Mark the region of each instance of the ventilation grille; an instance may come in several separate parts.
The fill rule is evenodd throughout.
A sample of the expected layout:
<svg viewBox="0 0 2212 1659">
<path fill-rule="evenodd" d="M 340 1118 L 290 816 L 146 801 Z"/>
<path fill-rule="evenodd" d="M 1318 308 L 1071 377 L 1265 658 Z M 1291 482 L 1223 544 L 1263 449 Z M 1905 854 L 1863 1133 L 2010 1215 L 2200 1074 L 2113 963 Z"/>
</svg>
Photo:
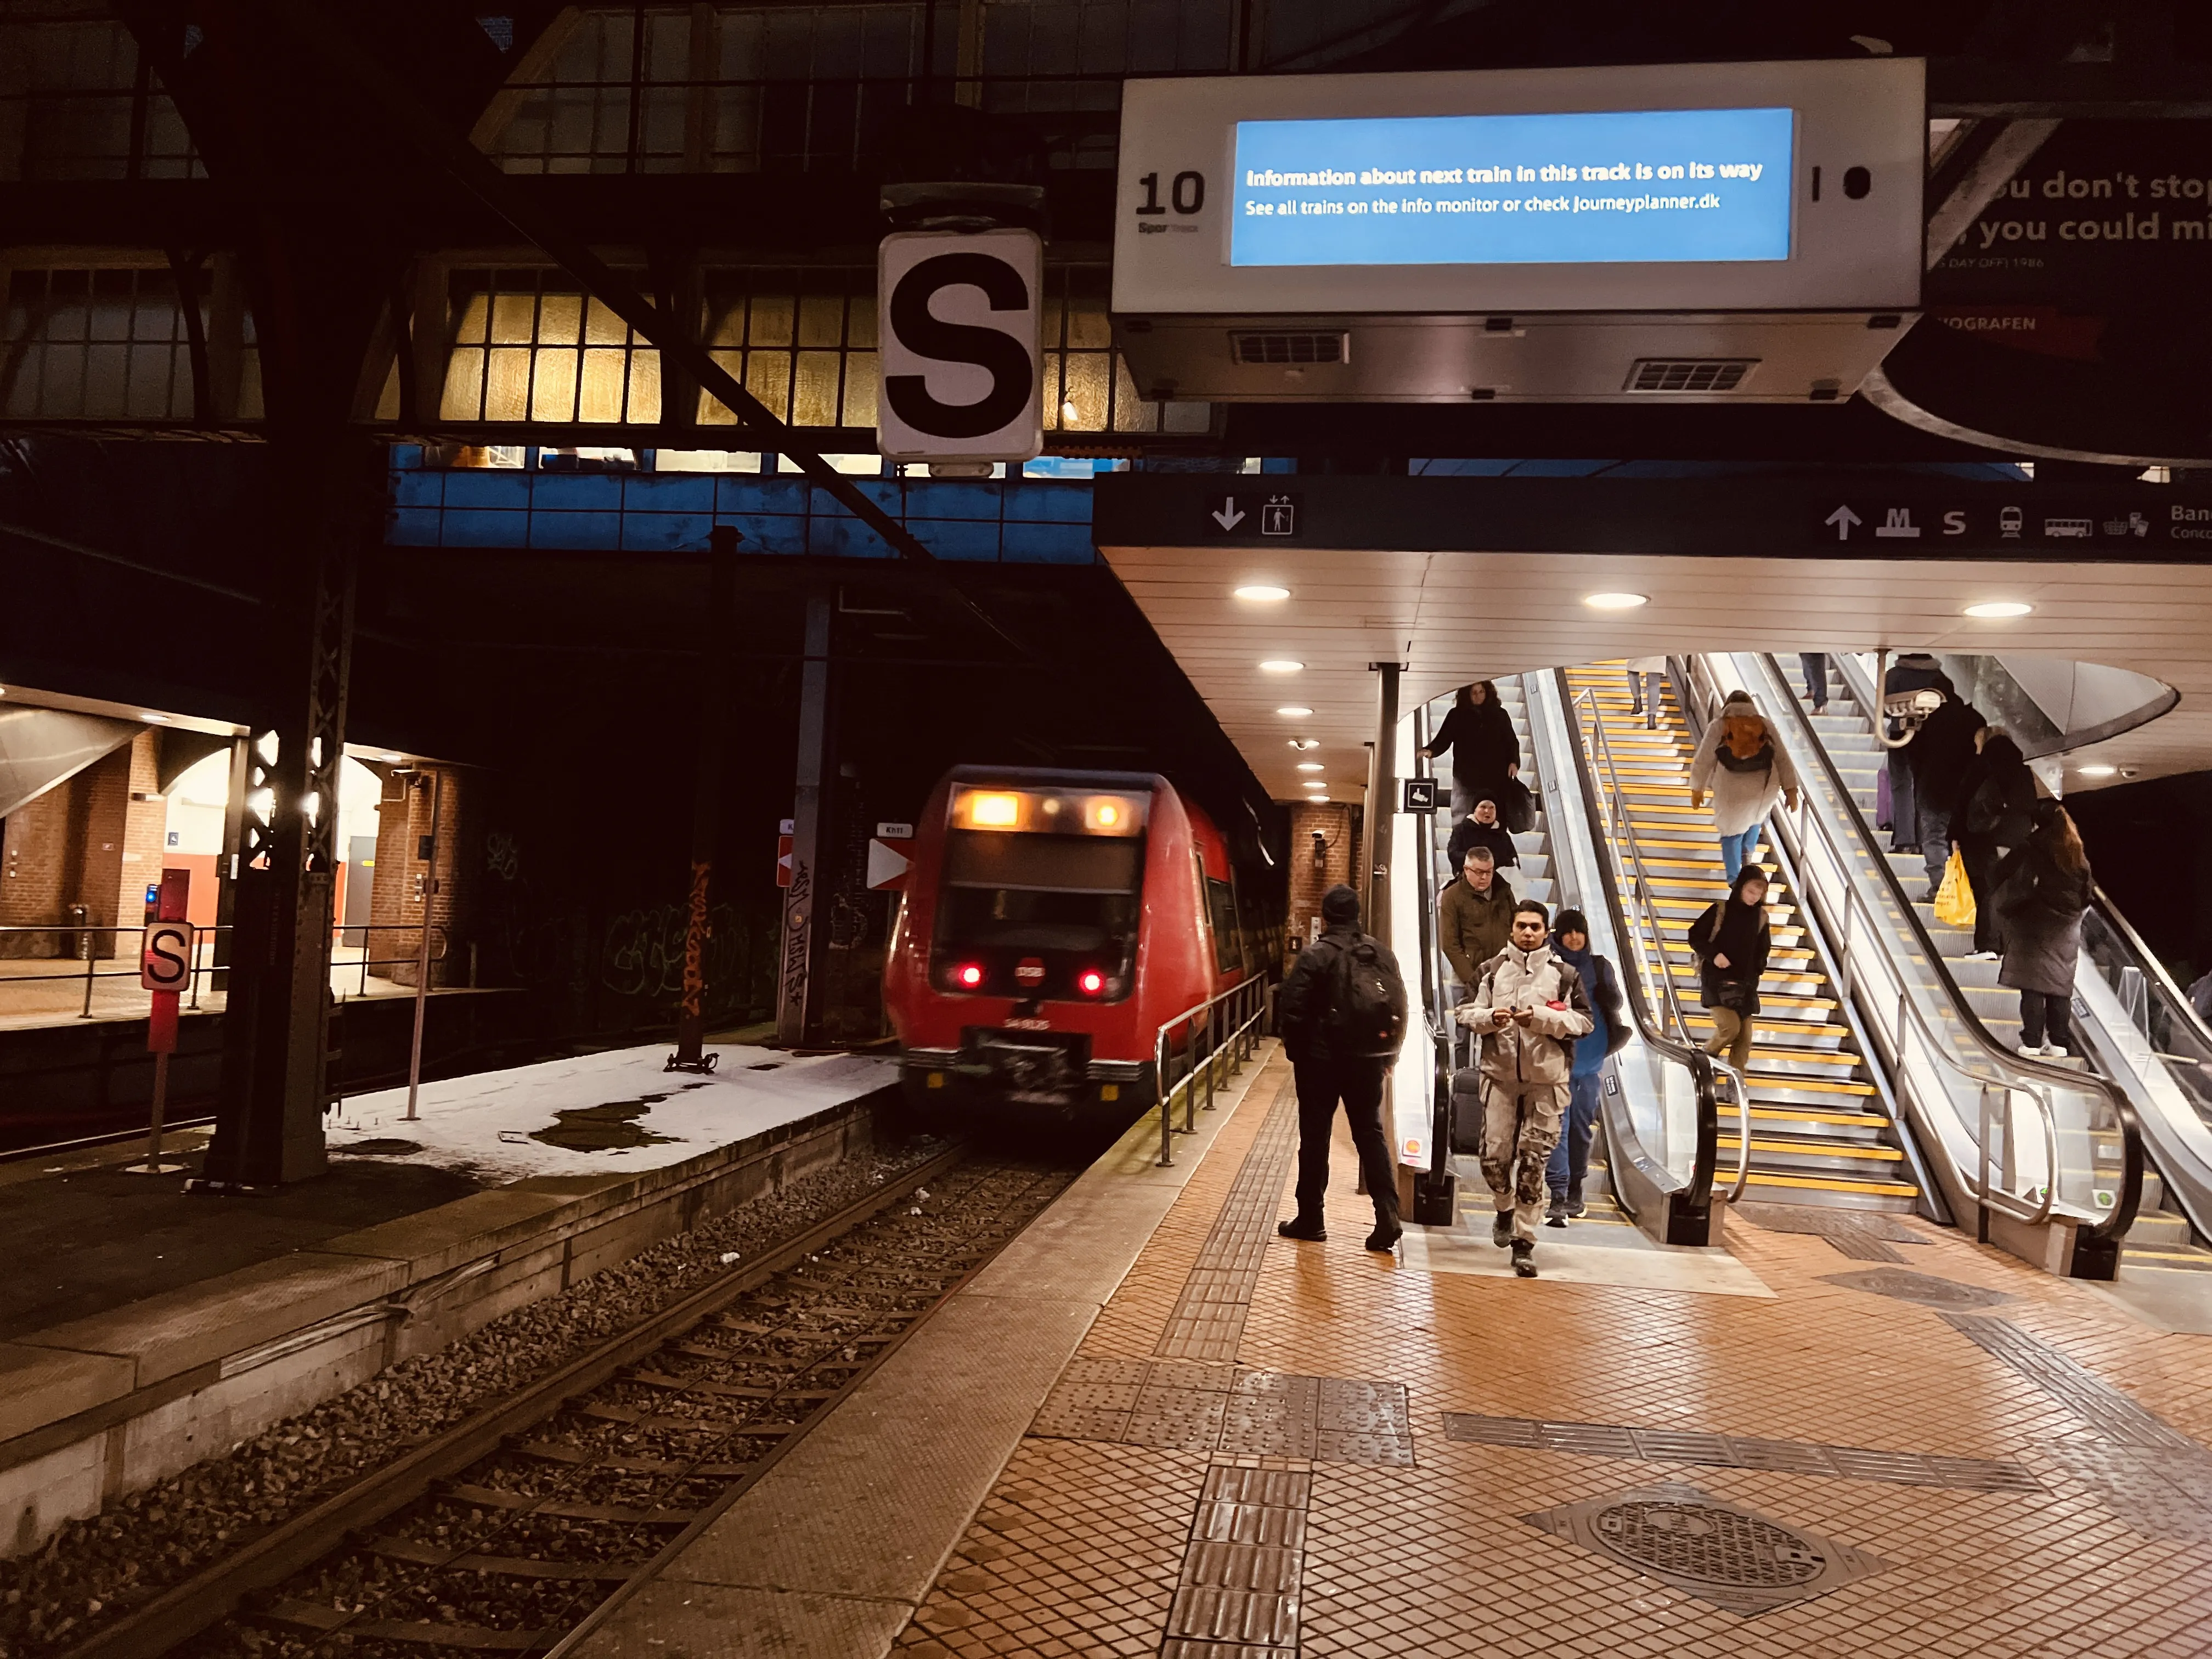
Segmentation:
<svg viewBox="0 0 2212 1659">
<path fill-rule="evenodd" d="M 1641 392 L 1726 392 L 1738 388 L 1759 359 L 1639 359 L 1633 363 L 1625 390 Z"/>
<path fill-rule="evenodd" d="M 1297 365 L 1343 363 L 1348 360 L 1348 337 L 1341 332 L 1251 332 L 1231 334 L 1232 350 L 1237 362 L 1250 365 Z"/>
</svg>

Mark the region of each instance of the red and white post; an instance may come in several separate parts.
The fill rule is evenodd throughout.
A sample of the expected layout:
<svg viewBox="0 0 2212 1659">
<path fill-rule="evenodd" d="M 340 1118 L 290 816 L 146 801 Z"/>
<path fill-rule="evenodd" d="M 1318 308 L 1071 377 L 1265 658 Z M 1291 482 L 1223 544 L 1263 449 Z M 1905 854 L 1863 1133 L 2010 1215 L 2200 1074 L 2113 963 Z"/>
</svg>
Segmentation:
<svg viewBox="0 0 2212 1659">
<path fill-rule="evenodd" d="M 143 1162 L 126 1166 L 126 1172 L 155 1175 L 181 1173 L 185 1166 L 161 1161 L 170 1056 L 176 1048 L 180 994 L 192 976 L 195 929 L 187 919 L 190 871 L 169 868 L 161 874 L 155 921 L 148 922 L 142 939 L 140 981 L 151 994 L 147 1045 L 155 1060 L 147 1155 Z"/>
</svg>

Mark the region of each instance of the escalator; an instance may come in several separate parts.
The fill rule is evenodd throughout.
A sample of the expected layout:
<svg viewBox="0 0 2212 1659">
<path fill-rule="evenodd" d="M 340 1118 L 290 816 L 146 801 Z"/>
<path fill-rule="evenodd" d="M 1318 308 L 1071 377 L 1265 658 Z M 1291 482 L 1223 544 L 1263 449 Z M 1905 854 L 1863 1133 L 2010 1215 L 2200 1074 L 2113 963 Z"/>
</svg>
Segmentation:
<svg viewBox="0 0 2212 1659">
<path fill-rule="evenodd" d="M 1763 859 L 1771 876 L 1767 907 L 1773 942 L 1750 1061 L 1741 1082 L 1748 1093 L 1749 1139 L 1723 1115 L 1717 1146 L 1723 1165 L 1743 1165 L 1739 1200 L 1904 1212 L 1922 1208 L 1922 1189 L 1878 1072 L 1869 1062 L 1838 994 L 1834 973 L 1792 887 L 1790 873 L 1769 846 Z M 1698 740 L 1673 684 L 1665 689 L 1656 720 L 1633 714 L 1624 665 L 1601 663 L 1565 671 L 1584 755 L 1600 772 L 1613 852 L 1622 869 L 1650 898 L 1658 936 L 1638 940 L 1648 975 L 1669 975 L 1686 1038 L 1702 1045 L 1714 1036 L 1711 1017 L 1696 1006 L 1700 973 L 1686 933 L 1695 918 L 1729 890 L 1710 809 L 1691 806 L 1687 768 Z"/>
<path fill-rule="evenodd" d="M 2077 1056 L 2057 1063 L 2073 1070 L 2100 1072 L 2128 1096 L 2149 1148 L 2139 1208 L 2121 1237 L 2124 1268 L 2146 1273 L 2212 1273 L 2212 1250 L 2203 1247 L 2204 1224 L 2212 1222 L 2212 1036 L 2156 959 L 2101 892 L 2087 920 L 2075 1004 Z M 1983 1029 L 2002 1047 L 2019 1048 L 2018 993 L 1998 984 L 1999 962 L 1972 959 L 1972 933 L 1942 923 L 1921 896 L 1926 885 L 1922 856 L 1888 851 L 1888 836 L 1874 832 L 1897 887 L 1911 896 L 1916 917 L 1943 971 Z M 1803 714 L 1867 825 L 1875 822 L 1879 774 L 1887 759 L 1869 709 L 1876 700 L 1869 671 L 1856 659 L 1838 658 L 1834 665 L 1837 685 L 1823 717 Z M 2098 1167 L 2108 1176 L 2118 1173 L 2122 1154 L 2109 1133 L 2100 1138 Z M 1770 662 L 1768 671 L 1790 684 Z M 2114 1193 L 2109 1180 L 2098 1192 Z"/>
</svg>

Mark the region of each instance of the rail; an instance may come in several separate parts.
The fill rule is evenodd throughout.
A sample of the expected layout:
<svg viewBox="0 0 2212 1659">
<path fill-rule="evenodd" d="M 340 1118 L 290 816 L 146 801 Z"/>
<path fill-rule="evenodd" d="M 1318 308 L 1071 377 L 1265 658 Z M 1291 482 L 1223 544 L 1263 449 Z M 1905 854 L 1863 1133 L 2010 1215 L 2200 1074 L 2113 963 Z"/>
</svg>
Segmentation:
<svg viewBox="0 0 2212 1659">
<path fill-rule="evenodd" d="M 1260 1027 L 1267 1012 L 1267 982 L 1256 974 L 1184 1011 L 1158 1027 L 1155 1042 L 1155 1076 L 1158 1082 L 1161 1139 L 1158 1167 L 1173 1167 L 1172 1134 L 1194 1133 L 1197 1090 L 1203 1076 L 1206 1110 L 1214 1110 L 1213 1096 L 1220 1080 L 1218 1074 L 1225 1054 L 1232 1077 L 1255 1052 Z M 1172 1042 L 1179 1032 L 1182 1038 L 1184 1066 L 1182 1077 L 1171 1086 L 1167 1083 L 1173 1055 Z M 1174 1097 L 1182 1094 L 1185 1121 L 1180 1132 L 1173 1127 Z M 1206 1042 L 1200 1048 L 1201 1027 Z"/>
<path fill-rule="evenodd" d="M 124 938 L 141 935 L 145 926 L 75 923 L 0 926 L 0 962 L 47 961 L 83 963 L 65 971 L 13 973 L 0 969 L 0 994 L 15 986 L 64 982 L 82 984 L 83 993 L 78 1018 L 94 1018 L 94 986 L 101 980 L 139 981 L 140 968 L 124 955 Z M 420 933 L 419 923 L 335 925 L 332 930 L 335 941 L 353 935 L 363 936 L 358 961 L 332 961 L 331 969 L 359 969 L 357 995 L 365 996 L 371 968 L 415 964 L 417 952 L 383 958 L 374 957 L 365 936 L 379 933 L 403 933 L 413 938 Z M 189 990 L 183 1005 L 188 1011 L 199 1008 L 203 980 L 228 968 L 218 946 L 234 930 L 229 923 L 194 928 Z M 9 956 L 3 942 L 10 936 L 58 936 L 64 948 L 51 957 Z M 446 925 L 432 922 L 432 961 L 444 961 L 450 953 L 450 933 Z M 106 951 L 97 949 L 94 935 L 111 936 Z M 102 969 L 101 961 L 127 964 Z"/>
<path fill-rule="evenodd" d="M 1414 862 L 1424 1023 L 1431 1048 L 1433 1077 L 1429 1176 L 1431 1182 L 1449 1181 L 1453 1133 L 1451 1084 L 1455 1063 L 1455 1023 L 1438 963 L 1440 951 L 1437 915 L 1440 896 L 1437 877 L 1434 815 L 1416 815 L 1413 828 L 1421 851 Z M 1426 779 L 1434 777 L 1432 759 L 1426 753 L 1431 734 L 1428 704 L 1415 708 L 1413 777 Z M 1449 1204 L 1449 1188 L 1442 1188 L 1448 1195 L 1437 1201 Z"/>
<path fill-rule="evenodd" d="M 1932 1123 L 1933 1139 L 1960 1188 L 1984 1212 L 1978 1232 L 1986 1239 L 1989 1210 L 2034 1227 L 2048 1223 L 2060 1201 L 2067 1134 L 2062 1128 L 2059 1091 L 2089 1097 L 2121 1134 L 2124 1175 L 2113 1206 L 2101 1216 L 2094 1200 L 2069 1206 L 2100 1244 L 2124 1234 L 2140 1200 L 2142 1161 L 2140 1133 L 2126 1097 L 2106 1080 L 2013 1054 L 1985 1029 L 1942 963 L 1942 957 L 1832 756 L 1800 708 L 1785 677 L 1771 656 L 1754 655 L 1762 701 L 1790 737 L 1793 751 L 1810 761 L 1796 809 L 1775 814 L 1796 843 L 1800 890 L 1808 904 L 1820 904 L 1835 948 L 1839 993 L 1869 1011 L 1869 1027 L 1887 1047 L 1893 1082 L 1905 1085 Z M 2032 1104 L 2043 1158 L 2039 1182 L 2028 1176 L 2026 1194 L 2005 1184 L 2019 1176 L 2021 1135 L 2013 1121 L 2014 1103 Z M 1853 658 L 1831 658 L 1862 711 L 1880 707 Z M 1715 708 L 1721 691 L 1707 660 L 1698 659 L 1709 702 Z M 1942 1079 L 1948 1075 L 1972 1089 L 1972 1115 Z M 1862 870 L 1887 902 L 1880 912 L 1853 871 Z M 1972 1152 L 1965 1158 L 1947 1126 L 1966 1135 Z M 1992 1144 L 2002 1130 L 2002 1153 L 1992 1170 Z M 1933 1110 L 1936 1095 L 1949 1109 L 1948 1123 Z M 1924 1005 L 1932 999 L 1942 1006 L 1941 1026 Z M 2085 1137 L 2105 1127 L 2091 1120 L 2081 1131 Z"/>
<path fill-rule="evenodd" d="M 1613 890 L 1609 895 L 1628 930 L 1636 963 L 1654 965 L 1665 1021 L 1652 1016 L 1644 1040 L 1697 1071 L 1688 1056 L 1694 1054 L 1707 1069 L 1700 1095 L 1699 1155 L 1691 1188 L 1698 1204 L 1709 1203 L 1717 1172 L 1717 1094 L 1711 1090 L 1711 1076 L 1717 1073 L 1729 1079 L 1739 1116 L 1740 1147 L 1736 1170 L 1723 1202 L 1735 1202 L 1747 1186 L 1753 1130 L 1748 1085 L 1733 1063 L 1705 1050 L 1691 1034 L 1674 982 L 1666 934 L 1651 878 L 1629 812 L 1626 786 L 1600 714 L 1594 688 L 1571 699 L 1589 766 L 1584 780 L 1594 806 L 1593 823 L 1602 825 L 1607 852 L 1599 861 Z M 1711 1098 L 1712 1154 L 1705 1156 L 1705 1106 Z M 1640 1025 L 1653 1012 L 1640 998 L 1637 1006 Z M 1626 895 L 1620 890 L 1619 879 L 1633 871 Z M 1641 981 L 1640 971 L 1622 975 L 1626 980 Z M 1602 770 L 1604 788 L 1599 789 L 1596 773 Z M 1625 847 L 1628 866 L 1620 864 Z"/>
</svg>

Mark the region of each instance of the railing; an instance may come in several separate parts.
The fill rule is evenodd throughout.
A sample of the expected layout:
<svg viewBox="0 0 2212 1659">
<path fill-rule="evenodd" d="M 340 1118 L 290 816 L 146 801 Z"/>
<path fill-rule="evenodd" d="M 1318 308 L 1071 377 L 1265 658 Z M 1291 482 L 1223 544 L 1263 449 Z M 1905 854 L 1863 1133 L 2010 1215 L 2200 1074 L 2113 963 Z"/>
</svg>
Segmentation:
<svg viewBox="0 0 2212 1659">
<path fill-rule="evenodd" d="M 1428 1178 L 1438 1214 L 1448 1218 L 1452 1206 L 1452 1079 L 1455 1065 L 1455 1035 L 1458 1030 L 1439 966 L 1438 891 L 1434 814 L 1416 816 L 1413 828 L 1419 849 L 1415 874 L 1423 1015 L 1432 1059 L 1432 1105 Z M 1434 778 L 1433 762 L 1426 754 L 1431 735 L 1428 704 L 1414 710 L 1414 778 Z"/>
<path fill-rule="evenodd" d="M 1599 865 L 1607 881 L 1609 899 L 1629 936 L 1623 981 L 1634 989 L 1638 1022 L 1648 1043 L 1690 1069 L 1697 1087 L 1698 1117 L 1694 1134 L 1698 1152 L 1690 1172 L 1688 1201 L 1701 1208 L 1710 1201 L 1717 1175 L 1718 1097 L 1711 1085 L 1715 1073 L 1729 1079 L 1741 1126 L 1739 1160 L 1725 1202 L 1738 1200 L 1748 1182 L 1752 1128 L 1749 1087 L 1734 1064 L 1706 1051 L 1691 1033 L 1674 981 L 1665 923 L 1658 911 L 1656 894 L 1629 809 L 1626 787 L 1601 720 L 1594 689 L 1572 699 L 1593 823 L 1604 844 Z M 1656 975 L 1656 998 L 1645 981 L 1646 974 Z"/>
<path fill-rule="evenodd" d="M 73 924 L 0 926 L 0 946 L 10 937 L 40 935 L 59 938 L 65 951 L 49 957 L 0 956 L 0 999 L 14 986 L 68 982 L 83 987 L 78 1018 L 93 1018 L 95 985 L 101 980 L 124 980 L 137 984 L 141 968 L 127 952 L 125 941 L 142 935 L 144 926 Z M 334 926 L 333 937 L 363 936 L 359 962 L 333 961 L 332 969 L 359 968 L 358 994 L 365 996 L 371 967 L 413 966 L 417 952 L 386 958 L 374 958 L 365 936 L 377 933 L 403 933 L 413 938 L 420 933 L 420 924 L 360 924 Z M 187 1011 L 199 1008 L 203 980 L 228 967 L 216 954 L 219 939 L 234 931 L 229 924 L 195 927 L 189 988 L 182 1006 Z M 9 973 L 4 964 L 25 961 L 82 962 L 82 966 L 52 972 Z M 433 922 L 433 961 L 444 961 L 451 945 L 447 926 Z M 107 935 L 110 945 L 104 953 L 95 947 L 95 936 Z M 122 964 L 101 969 L 101 961 Z"/>
<path fill-rule="evenodd" d="M 1157 1028 L 1155 1044 L 1155 1076 L 1158 1081 L 1161 1137 L 1159 1167 L 1172 1167 L 1172 1134 L 1194 1132 L 1198 1089 L 1203 1082 L 1206 1110 L 1214 1110 L 1213 1096 L 1220 1083 L 1220 1068 L 1225 1062 L 1231 1076 L 1253 1055 L 1267 1009 L 1267 982 L 1255 975 L 1185 1011 Z M 1183 1047 L 1183 1075 L 1170 1087 L 1168 1081 L 1177 1038 Z M 1183 1096 L 1185 1121 L 1180 1132 L 1172 1126 L 1174 1098 L 1178 1092 Z"/>
<path fill-rule="evenodd" d="M 1833 759 L 1772 658 L 1743 653 L 1728 659 L 1802 762 L 1797 809 L 1778 809 L 1773 821 L 1792 838 L 1797 890 L 1808 906 L 1816 906 L 1833 955 L 1840 997 L 1855 999 L 1887 1060 L 1893 1087 L 1915 1106 L 1957 1189 L 1980 1210 L 1977 1233 L 1986 1241 L 1990 1210 L 2039 1227 L 2063 1208 L 2102 1248 L 2131 1225 L 2142 1190 L 2141 1137 L 2126 1097 L 2106 1079 L 2012 1054 L 1983 1026 L 1950 975 Z M 2117 1136 L 2122 1145 L 2119 1187 L 2101 1204 L 2094 1151 L 2098 1136 Z M 1879 709 L 1879 700 L 1854 659 L 1839 654 L 1830 660 L 1861 710 Z M 1711 707 L 1724 691 L 1707 659 L 1698 661 Z"/>
</svg>

